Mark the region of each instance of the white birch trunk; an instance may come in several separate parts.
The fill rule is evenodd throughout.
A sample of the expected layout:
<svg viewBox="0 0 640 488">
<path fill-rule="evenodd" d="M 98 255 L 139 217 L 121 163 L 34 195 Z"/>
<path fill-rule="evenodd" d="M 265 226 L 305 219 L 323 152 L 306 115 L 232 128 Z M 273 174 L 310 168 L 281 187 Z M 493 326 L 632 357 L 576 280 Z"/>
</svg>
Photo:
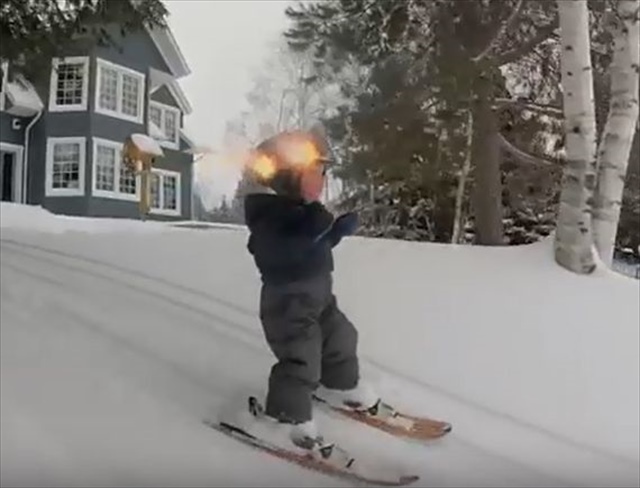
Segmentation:
<svg viewBox="0 0 640 488">
<path fill-rule="evenodd" d="M 467 153 L 460 173 L 456 195 L 454 222 L 451 242 L 454 244 L 459 244 L 462 231 L 463 217 L 462 206 L 463 208 L 464 195 L 466 183 L 471 166 L 471 160 L 473 133 L 473 111 L 469 109 L 467 131 L 468 129 L 467 144 Z"/>
<path fill-rule="evenodd" d="M 615 242 L 628 163 L 639 113 L 638 101 L 640 53 L 640 24 L 638 18 L 638 10 L 640 6 L 640 0 L 619 0 L 617 5 L 620 20 L 616 21 L 613 29 L 614 47 L 610 71 L 611 75 L 611 93 L 609 113 L 601 139 L 597 157 L 598 175 L 594 205 L 594 235 L 596 247 L 603 262 L 610 266 L 612 265 Z"/>
<path fill-rule="evenodd" d="M 590 55 L 589 16 L 587 0 L 558 0 L 559 18 L 561 41 L 561 80 L 563 92 L 563 108 L 565 116 L 566 147 L 567 161 L 564 171 L 555 241 L 555 259 L 562 266 L 576 273 L 585 274 L 593 272 L 596 266 L 595 262 L 591 207 L 596 180 L 596 130 L 593 79 Z"/>
</svg>

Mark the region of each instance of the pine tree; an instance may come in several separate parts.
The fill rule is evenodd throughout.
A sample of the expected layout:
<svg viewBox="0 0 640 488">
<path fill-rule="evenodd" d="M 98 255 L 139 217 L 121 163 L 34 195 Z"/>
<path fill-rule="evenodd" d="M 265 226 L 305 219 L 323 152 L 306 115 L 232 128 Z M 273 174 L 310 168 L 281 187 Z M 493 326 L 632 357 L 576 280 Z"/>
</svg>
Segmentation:
<svg viewBox="0 0 640 488">
<path fill-rule="evenodd" d="M 532 62 L 527 70 L 522 60 L 547 50 L 547 42 L 557 25 L 554 9 L 544 2 L 530 1 L 452 2 L 353 2 L 314 2 L 288 10 L 295 27 L 287 33 L 294 49 L 311 49 L 324 61 L 323 70 L 331 69 L 337 75 L 355 62 L 367 73 L 365 84 L 345 86 L 346 95 L 353 100 L 353 105 L 327 124 L 348 148 L 342 173 L 360 184 L 364 196 L 389 191 L 386 186 L 406 187 L 403 193 L 414 195 L 410 208 L 424 197 L 433 202 L 432 208 L 449 210 L 454 206 L 458 172 L 463 167 L 468 143 L 465 130 L 470 110 L 476 122 L 471 147 L 472 174 L 470 180 L 474 190 L 471 195 L 463 187 L 463 196 L 472 197 L 470 212 L 476 218 L 476 243 L 501 244 L 503 237 L 503 172 L 501 166 L 505 141 L 501 139 L 498 101 L 507 106 L 511 102 L 500 67 L 517 61 L 521 66 L 518 77 L 528 79 L 533 66 L 547 68 L 549 63 Z M 435 227 L 446 228 L 450 237 L 454 217 L 452 211 L 443 211 L 435 220 L 448 222 Z M 542 83 L 530 89 L 530 99 L 550 88 Z M 539 100 L 541 106 L 552 101 L 548 98 Z M 437 232 L 439 239 L 446 239 L 444 232 Z"/>
</svg>

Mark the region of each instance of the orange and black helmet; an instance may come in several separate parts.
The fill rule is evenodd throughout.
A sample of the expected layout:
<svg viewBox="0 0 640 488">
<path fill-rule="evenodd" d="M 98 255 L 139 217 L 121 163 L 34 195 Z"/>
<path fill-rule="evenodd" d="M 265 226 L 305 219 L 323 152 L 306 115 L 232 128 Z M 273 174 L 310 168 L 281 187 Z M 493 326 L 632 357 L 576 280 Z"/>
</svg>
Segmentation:
<svg viewBox="0 0 640 488">
<path fill-rule="evenodd" d="M 329 156 L 330 152 L 328 145 L 325 139 L 312 132 L 304 131 L 289 131 L 280 133 L 261 142 L 252 153 L 248 168 L 257 182 L 272 189 L 279 194 L 298 197 L 300 193 L 300 176 L 312 166 L 321 165 L 325 168 L 333 162 Z"/>
</svg>

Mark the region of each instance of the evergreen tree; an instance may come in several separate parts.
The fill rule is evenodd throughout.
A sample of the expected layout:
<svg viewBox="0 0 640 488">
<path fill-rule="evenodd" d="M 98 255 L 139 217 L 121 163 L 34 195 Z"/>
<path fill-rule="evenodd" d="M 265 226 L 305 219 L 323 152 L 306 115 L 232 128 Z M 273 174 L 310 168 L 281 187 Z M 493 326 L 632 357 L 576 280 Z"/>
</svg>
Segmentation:
<svg viewBox="0 0 640 488">
<path fill-rule="evenodd" d="M 557 22 L 554 3 L 534 1 L 501 1 L 478 2 L 378 2 L 350 1 L 309 3 L 287 10 L 295 25 L 287 34 L 294 49 L 313 49 L 323 72 L 339 73 L 355 60 L 368 73 L 358 92 L 350 85 L 345 88 L 354 103 L 327 125 L 344 144 L 342 173 L 360 184 L 364 200 L 375 201 L 377 193 L 389 194 L 391 202 L 398 202 L 400 194 L 409 198 L 396 214 L 406 213 L 425 198 L 432 213 L 432 225 L 437 240 L 447 240 L 452 224 L 451 209 L 460 171 L 467 153 L 471 150 L 473 192 L 468 195 L 472 204 L 469 213 L 475 218 L 476 243 L 501 244 L 503 237 L 503 162 L 506 144 L 511 159 L 534 149 L 543 125 L 516 152 L 502 132 L 502 112 L 507 109 L 517 120 L 529 115 L 523 106 L 547 105 L 557 101 L 554 76 L 543 76 L 543 71 L 554 72 L 553 35 Z M 510 77 L 519 81 L 528 104 L 515 104 L 502 69 L 515 65 Z M 466 135 L 470 111 L 473 116 L 471 148 Z"/>
<path fill-rule="evenodd" d="M 123 36 L 147 27 L 166 26 L 166 18 L 168 11 L 161 0 L 3 0 L 0 4 L 0 59 L 9 62 L 12 66 L 12 72 L 22 72 L 28 79 L 35 81 L 49 72 L 51 57 L 65 55 L 69 48 L 81 46 L 85 50 L 97 45 L 109 45 L 120 48 L 118 35 Z"/>
</svg>

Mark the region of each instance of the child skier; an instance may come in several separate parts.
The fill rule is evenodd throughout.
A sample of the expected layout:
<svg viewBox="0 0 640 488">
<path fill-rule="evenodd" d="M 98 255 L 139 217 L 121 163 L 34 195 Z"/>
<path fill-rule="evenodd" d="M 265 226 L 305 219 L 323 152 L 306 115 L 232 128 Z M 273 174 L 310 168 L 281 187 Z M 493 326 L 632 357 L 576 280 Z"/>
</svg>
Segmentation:
<svg viewBox="0 0 640 488">
<path fill-rule="evenodd" d="M 245 219 L 250 231 L 248 248 L 261 275 L 260 316 L 266 340 L 278 361 L 271 370 L 265 408 L 265 414 L 290 428 L 289 436 L 295 445 L 304 449 L 316 450 L 324 446 L 313 419 L 312 402 L 313 394 L 332 403 L 364 411 L 375 405 L 379 399 L 373 392 L 361 385 L 357 352 L 358 335 L 354 326 L 339 308 L 332 290 L 332 272 L 334 268 L 332 249 L 346 236 L 353 234 L 357 227 L 357 214 L 347 213 L 336 218 L 318 201 L 324 184 L 326 159 L 311 144 L 308 133 L 282 133 L 257 147 L 257 157 L 270 166 L 262 169 L 262 177 L 257 177 L 262 189 L 245 197 Z M 295 145 L 303 148 L 302 154 L 295 154 Z"/>
</svg>

